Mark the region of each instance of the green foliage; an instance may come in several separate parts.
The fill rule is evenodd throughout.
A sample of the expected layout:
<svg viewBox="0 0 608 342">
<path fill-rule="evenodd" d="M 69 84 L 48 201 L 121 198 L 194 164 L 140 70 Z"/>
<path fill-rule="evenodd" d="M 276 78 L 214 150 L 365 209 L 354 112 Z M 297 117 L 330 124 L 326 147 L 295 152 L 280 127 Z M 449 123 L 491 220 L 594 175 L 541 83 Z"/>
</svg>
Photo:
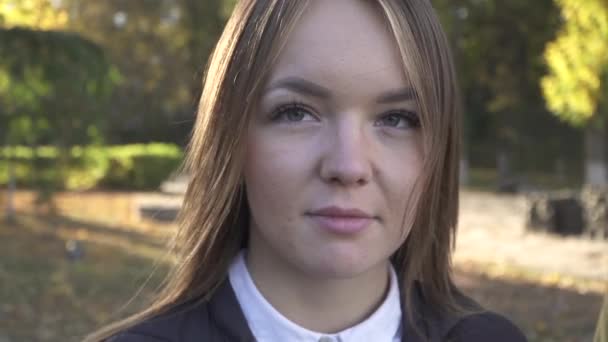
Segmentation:
<svg viewBox="0 0 608 342">
<path fill-rule="evenodd" d="M 545 58 L 550 69 L 550 73 L 542 79 L 542 88 L 549 108 L 560 118 L 574 125 L 585 125 L 592 117 L 597 116 L 600 104 L 608 98 L 608 87 L 606 83 L 608 79 L 608 3 L 604 0 L 556 0 L 562 11 L 564 24 L 557 38 L 546 47 Z"/>
<path fill-rule="evenodd" d="M 63 29 L 67 23 L 69 15 L 65 8 L 61 8 L 61 1 L 45 0 L 0 0 L 0 25 L 7 27 L 23 26 L 38 29 L 50 30 L 53 29 Z"/>
<path fill-rule="evenodd" d="M 514 172 L 541 170 L 547 172 L 553 170 L 556 160 L 563 158 L 568 166 L 577 164 L 580 153 L 581 133 L 562 122 L 547 110 L 540 85 L 540 80 L 547 72 L 543 55 L 546 44 L 555 38 L 560 22 L 560 12 L 553 0 L 482 0 L 430 0 L 438 12 L 452 44 L 464 103 L 465 151 L 472 167 L 495 167 L 497 151 L 504 151 L 509 157 Z M 547 133 L 539 135 L 539 129 Z"/>
<path fill-rule="evenodd" d="M 103 127 L 106 101 L 114 86 L 120 79 L 118 72 L 109 64 L 102 49 L 95 44 L 75 34 L 51 31 L 39 31 L 21 28 L 0 29 L 0 124 L 0 133 L 9 145 L 25 144 L 29 145 L 50 144 L 65 146 L 95 142 L 99 143 L 100 137 L 97 127 Z"/>
<path fill-rule="evenodd" d="M 55 143 L 66 146 L 75 143 L 85 144 L 91 142 L 94 136 L 88 136 L 91 132 L 90 127 L 102 126 L 105 101 L 119 79 L 119 75 L 107 61 L 101 48 L 77 35 L 63 32 L 39 31 L 17 28 L 7 30 L 0 28 L 0 104 L 3 108 L 0 112 L 0 119 L 8 129 L 5 142 L 12 145 L 25 144 Z"/>
<path fill-rule="evenodd" d="M 109 164 L 107 172 L 101 180 L 101 184 L 107 187 L 113 188 L 134 189 L 153 189 L 158 187 L 162 181 L 178 168 L 182 160 L 182 152 L 177 146 L 165 144 L 138 144 L 136 145 L 119 146 L 109 148 L 108 152 L 109 156 L 108 160 Z"/>
<path fill-rule="evenodd" d="M 8 168 L 7 161 L 9 157 L 14 164 L 17 183 L 21 186 L 27 187 L 54 184 L 54 179 L 59 179 L 57 187 L 72 190 L 83 190 L 98 187 L 113 189 L 144 190 L 156 189 L 166 178 L 180 166 L 184 153 L 174 144 L 142 144 L 104 147 L 100 146 L 75 147 L 71 148 L 66 168 L 56 168 L 60 155 L 55 147 L 39 147 L 35 153 L 31 148 L 21 146 L 0 149 L 0 185 L 6 185 L 8 181 L 7 173 Z M 34 177 L 34 172 L 39 173 L 39 177 Z"/>
<path fill-rule="evenodd" d="M 192 118 L 200 91 L 203 71 L 210 53 L 223 27 L 226 12 L 234 1 L 220 0 L 205 0 L 89 1 L 85 3 L 80 0 L 63 0 L 63 5 L 78 14 L 70 17 L 69 28 L 103 46 L 113 64 L 117 66 L 124 78 L 112 96 L 112 110 L 106 117 L 112 130 L 107 132 L 108 143 L 119 144 L 154 141 L 170 141 L 180 144 L 185 143 L 184 138 L 191 129 Z"/>
<path fill-rule="evenodd" d="M 119 144 L 156 141 L 169 141 L 183 144 L 193 122 L 192 118 L 200 92 L 203 73 L 209 54 L 219 36 L 227 16 L 237 0 L 157 0 L 135 1 L 110 0 L 104 1 L 60 0 L 0 0 L 0 27 L 7 29 L 17 26 L 26 27 L 32 30 L 59 30 L 72 32 L 103 49 L 106 60 L 122 77 L 109 98 L 111 109 L 101 108 L 104 101 L 97 99 L 88 101 L 77 95 L 64 94 L 56 101 L 77 101 L 100 111 L 93 114 L 88 110 L 63 110 L 65 116 L 77 116 L 79 120 L 68 120 L 62 132 L 75 144 L 85 145 L 91 142 L 100 142 L 108 144 Z M 0 137 L 4 137 L 3 128 L 23 137 L 27 125 L 37 131 L 42 130 L 40 144 L 53 144 L 52 129 L 38 127 L 53 126 L 55 120 L 31 118 L 17 120 L 11 128 L 0 113 Z M 98 87 L 79 84 L 74 89 L 83 90 L 94 90 Z M 39 63 L 45 64 L 46 55 L 33 53 Z M 0 69 L 0 90 L 7 79 Z M 97 125 L 88 125 L 86 121 L 97 116 Z M 77 62 L 85 62 L 91 58 L 80 58 Z M 90 81 L 96 79 L 91 73 Z M 40 113 L 43 118 L 48 113 Z"/>
<path fill-rule="evenodd" d="M 16 27 L 9 29 L 0 28 L 0 136 L 4 145 L 13 146 L 21 144 L 30 146 L 51 145 L 57 147 L 56 156 L 49 158 L 35 153 L 27 165 L 17 165 L 16 174 L 30 186 L 39 190 L 39 200 L 48 202 L 53 191 L 63 187 L 76 187 L 92 184 L 92 180 L 81 182 L 66 181 L 73 169 L 68 146 L 102 143 L 107 103 L 113 87 L 119 82 L 120 76 L 107 60 L 103 50 L 97 45 L 74 33 L 41 30 Z"/>
<path fill-rule="evenodd" d="M 468 108 L 473 111 L 484 114 L 497 115 L 507 112 L 513 112 L 522 108 L 537 108 L 538 80 L 543 74 L 542 52 L 547 41 L 552 39 L 558 18 L 558 12 L 551 0 L 540 0 L 532 2 L 525 0 L 502 1 L 494 0 L 481 1 L 471 0 L 434 0 L 433 2 L 454 45 L 459 74 Z"/>
</svg>

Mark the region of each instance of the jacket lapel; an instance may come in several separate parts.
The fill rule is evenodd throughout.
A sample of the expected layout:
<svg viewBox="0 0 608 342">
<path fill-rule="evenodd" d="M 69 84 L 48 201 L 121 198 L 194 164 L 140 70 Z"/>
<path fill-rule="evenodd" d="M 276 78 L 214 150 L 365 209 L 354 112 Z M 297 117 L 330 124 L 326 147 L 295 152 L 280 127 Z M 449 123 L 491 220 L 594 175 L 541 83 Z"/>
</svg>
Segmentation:
<svg viewBox="0 0 608 342">
<path fill-rule="evenodd" d="M 214 320 L 215 325 L 225 338 L 220 341 L 254 342 L 255 340 L 239 304 L 228 278 L 216 290 L 209 302 L 210 319 Z"/>
<path fill-rule="evenodd" d="M 444 342 L 451 329 L 462 319 L 458 315 L 434 310 L 425 299 L 423 293 L 421 284 L 416 282 L 413 289 L 412 300 L 413 311 L 415 316 L 413 325 L 407 317 L 407 312 L 402 303 L 402 341 L 425 342 Z M 454 296 L 461 306 L 474 311 L 483 309 L 477 303 L 463 294 L 455 286 L 452 290 Z M 415 331 L 414 326 L 427 338 L 425 340 Z"/>
</svg>

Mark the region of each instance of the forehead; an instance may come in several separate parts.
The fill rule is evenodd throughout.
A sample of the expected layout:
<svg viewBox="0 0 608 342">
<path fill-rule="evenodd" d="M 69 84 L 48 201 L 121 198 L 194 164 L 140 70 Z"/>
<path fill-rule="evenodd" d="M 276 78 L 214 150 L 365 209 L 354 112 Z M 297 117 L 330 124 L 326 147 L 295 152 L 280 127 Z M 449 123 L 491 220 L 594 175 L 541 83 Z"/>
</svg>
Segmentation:
<svg viewBox="0 0 608 342">
<path fill-rule="evenodd" d="M 345 92 L 361 90 L 363 84 L 367 90 L 372 89 L 382 90 L 403 87 L 407 84 L 403 69 L 403 63 L 394 36 L 390 31 L 389 25 L 382 15 L 378 6 L 370 1 L 358 0 L 312 0 L 296 23 L 280 53 L 277 62 L 271 70 L 270 81 L 287 76 L 297 76 L 321 83 L 327 87 L 341 89 Z"/>
</svg>

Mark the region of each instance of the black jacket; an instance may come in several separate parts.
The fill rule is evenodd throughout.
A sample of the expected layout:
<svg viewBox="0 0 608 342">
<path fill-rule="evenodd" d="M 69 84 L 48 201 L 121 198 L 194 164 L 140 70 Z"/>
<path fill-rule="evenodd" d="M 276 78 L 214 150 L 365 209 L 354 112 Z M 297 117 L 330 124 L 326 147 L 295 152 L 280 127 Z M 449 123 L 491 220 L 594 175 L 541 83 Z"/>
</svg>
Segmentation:
<svg viewBox="0 0 608 342">
<path fill-rule="evenodd" d="M 229 281 L 225 281 L 218 289 L 209 301 L 201 304 L 181 306 L 164 315 L 141 323 L 110 339 L 109 342 L 229 342 L 235 341 L 251 342 L 255 341 L 240 307 Z M 413 304 L 416 309 L 427 320 L 418 319 L 417 323 L 420 330 L 428 336 L 428 342 L 521 342 L 527 341 L 521 331 L 505 318 L 496 314 L 488 312 L 473 315 L 460 319 L 444 315 L 438 316 L 425 309 L 420 290 L 416 289 Z M 415 332 L 404 312 L 402 324 L 402 342 L 425 342 Z M 463 298 L 466 302 L 471 300 Z"/>
</svg>

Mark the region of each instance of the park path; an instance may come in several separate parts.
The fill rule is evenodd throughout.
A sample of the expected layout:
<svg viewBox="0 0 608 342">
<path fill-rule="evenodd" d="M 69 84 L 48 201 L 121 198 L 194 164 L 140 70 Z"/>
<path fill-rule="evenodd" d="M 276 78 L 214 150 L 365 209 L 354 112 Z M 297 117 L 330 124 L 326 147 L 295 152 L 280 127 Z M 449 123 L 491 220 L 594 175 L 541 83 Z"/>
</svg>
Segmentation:
<svg viewBox="0 0 608 342">
<path fill-rule="evenodd" d="M 526 198 L 522 195 L 501 195 L 463 190 L 461 196 L 460 219 L 456 250 L 454 257 L 455 265 L 480 262 L 498 265 L 508 265 L 543 274 L 552 274 L 579 279 L 608 282 L 608 241 L 594 241 L 578 237 L 562 237 L 541 233 L 525 231 Z"/>
</svg>

